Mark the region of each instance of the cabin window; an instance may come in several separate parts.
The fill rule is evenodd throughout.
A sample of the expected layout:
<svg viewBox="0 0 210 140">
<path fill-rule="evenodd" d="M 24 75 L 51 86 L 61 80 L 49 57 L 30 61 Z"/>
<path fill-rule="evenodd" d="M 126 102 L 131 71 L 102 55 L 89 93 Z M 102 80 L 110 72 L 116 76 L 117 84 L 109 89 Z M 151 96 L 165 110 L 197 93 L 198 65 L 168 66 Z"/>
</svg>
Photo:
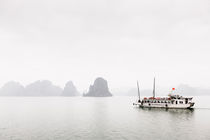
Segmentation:
<svg viewBox="0 0 210 140">
<path fill-rule="evenodd" d="M 178 101 L 176 101 L 176 104 L 178 104 Z"/>
<path fill-rule="evenodd" d="M 164 102 L 167 103 L 167 101 Z"/>
<path fill-rule="evenodd" d="M 183 101 L 179 101 L 180 104 L 183 104 Z"/>
<path fill-rule="evenodd" d="M 160 101 L 157 102 L 160 103 Z"/>
<path fill-rule="evenodd" d="M 156 101 L 153 102 L 156 103 Z"/>
<path fill-rule="evenodd" d="M 188 104 L 188 99 L 186 97 L 185 102 L 185 104 Z"/>
<path fill-rule="evenodd" d="M 163 101 L 160 102 L 163 103 Z"/>
</svg>

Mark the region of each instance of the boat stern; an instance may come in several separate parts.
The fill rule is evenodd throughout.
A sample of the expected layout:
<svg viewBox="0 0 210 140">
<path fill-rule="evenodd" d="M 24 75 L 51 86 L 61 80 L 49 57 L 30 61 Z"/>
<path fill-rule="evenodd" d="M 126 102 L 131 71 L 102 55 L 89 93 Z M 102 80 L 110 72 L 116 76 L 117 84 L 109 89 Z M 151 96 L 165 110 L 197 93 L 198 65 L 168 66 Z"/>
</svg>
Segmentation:
<svg viewBox="0 0 210 140">
<path fill-rule="evenodd" d="M 192 102 L 191 101 L 189 109 L 190 108 L 192 108 L 195 104 L 196 103 Z"/>
</svg>

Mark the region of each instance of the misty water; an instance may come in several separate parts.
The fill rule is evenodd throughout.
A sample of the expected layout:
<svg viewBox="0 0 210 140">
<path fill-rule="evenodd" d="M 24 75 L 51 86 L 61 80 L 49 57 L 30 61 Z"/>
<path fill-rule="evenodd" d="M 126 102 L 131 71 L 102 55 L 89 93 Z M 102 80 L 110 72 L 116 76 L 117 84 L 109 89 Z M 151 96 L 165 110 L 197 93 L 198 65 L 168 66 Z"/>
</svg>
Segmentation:
<svg viewBox="0 0 210 140">
<path fill-rule="evenodd" d="M 186 139 L 195 140 L 205 140 L 210 139 L 210 96 L 208 97 L 200 96 L 202 97 L 195 97 L 196 106 L 194 110 L 170 109 L 144 109 L 133 106 L 132 103 L 137 99 L 134 97 L 112 97 L 102 98 L 80 97 L 0 97 L 0 140 L 78 140 L 88 139 L 91 140 L 98 140 L 102 139 L 107 140 L 114 140 L 118 139 L 133 140 L 141 139 L 150 140 L 154 139 L 169 140 L 169 139 L 174 140 Z"/>
</svg>

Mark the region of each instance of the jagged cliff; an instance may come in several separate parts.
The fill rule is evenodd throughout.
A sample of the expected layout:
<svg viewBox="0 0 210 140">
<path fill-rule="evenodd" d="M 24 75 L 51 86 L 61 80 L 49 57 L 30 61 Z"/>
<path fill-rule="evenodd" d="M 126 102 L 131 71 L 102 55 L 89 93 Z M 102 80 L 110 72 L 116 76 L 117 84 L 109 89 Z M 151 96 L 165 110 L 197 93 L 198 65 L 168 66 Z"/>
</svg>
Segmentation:
<svg viewBox="0 0 210 140">
<path fill-rule="evenodd" d="M 104 79 L 100 77 L 98 78 L 94 81 L 94 84 L 89 87 L 89 89 L 88 93 L 83 95 L 84 96 L 99 97 L 107 97 L 112 96 L 112 95 L 109 90 L 107 81 Z"/>
</svg>

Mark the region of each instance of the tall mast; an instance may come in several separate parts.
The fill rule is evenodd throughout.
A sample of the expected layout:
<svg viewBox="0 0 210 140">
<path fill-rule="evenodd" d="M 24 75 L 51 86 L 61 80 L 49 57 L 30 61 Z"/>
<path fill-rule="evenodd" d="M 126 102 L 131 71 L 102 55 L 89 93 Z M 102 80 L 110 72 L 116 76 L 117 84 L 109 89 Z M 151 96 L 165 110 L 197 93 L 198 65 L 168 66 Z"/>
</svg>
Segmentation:
<svg viewBox="0 0 210 140">
<path fill-rule="evenodd" d="M 155 78 L 154 78 L 153 91 L 153 98 L 155 98 Z"/>
<path fill-rule="evenodd" d="M 140 95 L 139 84 L 137 80 L 137 84 L 138 92 L 139 102 L 141 102 L 140 97 Z"/>
</svg>

